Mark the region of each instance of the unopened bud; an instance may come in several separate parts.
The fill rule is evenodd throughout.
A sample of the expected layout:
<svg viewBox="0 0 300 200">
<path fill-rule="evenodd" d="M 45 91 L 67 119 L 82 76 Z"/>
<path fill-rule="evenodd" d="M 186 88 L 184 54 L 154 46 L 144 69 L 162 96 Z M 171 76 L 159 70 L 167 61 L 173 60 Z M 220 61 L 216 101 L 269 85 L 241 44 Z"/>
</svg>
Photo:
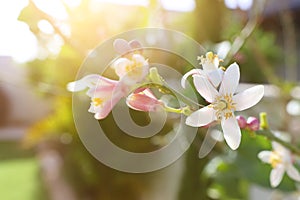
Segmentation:
<svg viewBox="0 0 300 200">
<path fill-rule="evenodd" d="M 238 122 L 239 127 L 243 129 L 244 128 L 246 128 L 247 124 L 246 119 L 242 116 L 236 116 L 236 118 Z"/>
<path fill-rule="evenodd" d="M 249 117 L 247 120 L 247 126 L 248 126 L 250 130 L 255 131 L 259 130 L 260 127 L 260 123 L 258 119 L 254 117 Z"/>
<path fill-rule="evenodd" d="M 152 111 L 157 111 L 158 108 L 163 106 L 163 102 L 159 101 L 148 89 L 145 89 L 143 92 L 130 94 L 127 98 L 126 101 L 127 105 L 131 108 L 135 110 L 143 111 L 147 112 Z"/>
</svg>

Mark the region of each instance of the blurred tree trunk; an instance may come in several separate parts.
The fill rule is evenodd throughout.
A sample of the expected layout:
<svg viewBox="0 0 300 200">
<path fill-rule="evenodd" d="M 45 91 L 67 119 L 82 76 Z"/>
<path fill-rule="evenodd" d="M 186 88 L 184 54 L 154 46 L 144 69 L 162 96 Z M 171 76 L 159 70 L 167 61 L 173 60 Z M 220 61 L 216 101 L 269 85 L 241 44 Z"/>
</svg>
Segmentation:
<svg viewBox="0 0 300 200">
<path fill-rule="evenodd" d="M 198 154 L 200 146 L 203 140 L 202 135 L 203 133 L 199 132 L 193 143 L 190 148 L 186 153 L 186 161 L 182 179 L 181 182 L 181 187 L 178 194 L 178 200 L 185 200 L 189 199 L 194 200 L 205 200 L 210 199 L 207 194 L 207 190 L 209 186 L 209 180 L 205 180 L 201 175 L 206 165 L 209 161 L 207 157 L 203 159 L 199 159 Z M 209 43 L 216 43 L 222 41 L 222 32 L 223 16 L 226 9 L 223 1 L 217 0 L 196 0 L 196 8 L 194 14 L 196 24 L 194 24 L 195 28 L 195 32 L 194 37 L 197 42 L 202 43 L 208 42 Z"/>
<path fill-rule="evenodd" d="M 207 191 L 209 184 L 208 180 L 205 180 L 202 175 L 201 175 L 205 167 L 209 160 L 207 157 L 203 158 L 204 159 L 199 159 L 198 155 L 199 149 L 199 142 L 200 144 L 202 140 L 201 135 L 205 133 L 198 133 L 193 143 L 189 149 L 186 153 L 186 162 L 181 183 L 181 187 L 178 194 L 178 200 L 206 200 L 210 199 L 207 195 Z"/>
<path fill-rule="evenodd" d="M 44 182 L 46 188 L 50 199 L 53 200 L 76 200 L 78 199 L 73 189 L 65 179 L 63 175 L 63 170 L 64 161 L 62 156 L 55 146 L 59 144 L 52 145 L 51 142 L 44 142 L 39 145 L 38 152 L 38 158 L 39 158 L 42 175 Z"/>
<path fill-rule="evenodd" d="M 194 12 L 194 15 L 196 19 L 195 30 L 195 38 L 199 43 L 208 42 L 219 42 L 223 39 L 221 37 L 222 21 L 223 17 L 222 17 L 226 8 L 225 7 L 224 2 L 219 0 L 196 0 L 196 8 Z"/>
</svg>

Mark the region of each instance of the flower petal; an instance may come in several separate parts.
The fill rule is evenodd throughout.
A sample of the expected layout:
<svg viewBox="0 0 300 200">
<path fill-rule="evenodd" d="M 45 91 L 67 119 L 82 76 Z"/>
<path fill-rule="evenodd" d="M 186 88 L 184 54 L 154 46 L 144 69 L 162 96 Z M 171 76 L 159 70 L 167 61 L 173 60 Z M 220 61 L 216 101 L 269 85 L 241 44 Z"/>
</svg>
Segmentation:
<svg viewBox="0 0 300 200">
<path fill-rule="evenodd" d="M 288 164 L 286 171 L 287 169 L 287 172 L 288 176 L 294 180 L 299 181 L 300 181 L 300 175 L 298 170 L 291 164 L 289 166 Z"/>
<path fill-rule="evenodd" d="M 198 154 L 199 158 L 203 158 L 211 152 L 211 151 L 218 141 L 222 141 L 223 137 L 222 132 L 217 129 L 213 126 L 209 126 L 208 130 L 207 131 L 206 135 L 202 143 Z"/>
<path fill-rule="evenodd" d="M 133 62 L 126 58 L 122 58 L 124 57 L 120 58 L 119 58 L 114 62 L 113 63 L 111 67 L 115 70 L 116 74 L 121 78 L 127 74 L 128 73 L 126 69 L 128 65 L 129 66 L 133 64 Z"/>
<path fill-rule="evenodd" d="M 261 161 L 266 163 L 270 163 L 270 160 L 272 153 L 271 151 L 261 151 L 258 155 L 258 157 Z"/>
<path fill-rule="evenodd" d="M 98 86 L 91 88 L 86 92 L 87 96 L 94 98 L 95 97 L 104 97 L 108 95 L 106 94 L 111 94 L 112 90 L 114 90 L 115 86 L 113 85 L 109 86 Z"/>
<path fill-rule="evenodd" d="M 273 169 L 272 170 L 270 176 L 270 183 L 272 187 L 277 187 L 280 183 L 283 177 L 284 173 L 285 170 L 283 165 L 277 165 L 279 166 Z"/>
<path fill-rule="evenodd" d="M 224 74 L 220 89 L 220 93 L 225 94 L 232 94 L 235 92 L 239 82 L 240 76 L 240 72 L 238 64 L 234 63 L 227 68 Z"/>
<path fill-rule="evenodd" d="M 264 94 L 264 86 L 262 85 L 259 85 L 252 87 L 241 92 L 233 96 L 233 102 L 237 103 L 236 104 L 236 111 L 241 111 L 249 108 L 253 106 L 259 102 L 262 98 Z"/>
<path fill-rule="evenodd" d="M 189 116 L 188 116 L 186 120 L 186 124 L 193 127 L 199 127 L 204 126 L 215 120 L 215 112 L 213 108 L 207 106 L 205 107 L 200 109 L 194 112 Z"/>
<path fill-rule="evenodd" d="M 272 142 L 272 147 L 274 151 L 280 155 L 286 159 L 284 160 L 288 160 L 291 161 L 291 152 L 286 148 L 282 145 L 277 142 L 272 141 L 274 142 Z"/>
<path fill-rule="evenodd" d="M 184 89 L 185 88 L 185 84 L 187 80 L 187 78 L 191 75 L 197 74 L 199 75 L 203 74 L 204 76 L 204 74 L 203 70 L 199 69 L 193 69 L 191 70 L 185 74 L 184 75 L 181 80 L 181 85 Z"/>
<path fill-rule="evenodd" d="M 196 88 L 199 93 L 205 100 L 209 102 L 213 102 L 216 96 L 218 96 L 218 92 L 217 91 L 211 83 L 205 77 L 197 75 L 193 75 L 194 80 L 194 84 Z"/>
<path fill-rule="evenodd" d="M 232 150 L 236 150 L 239 146 L 241 141 L 241 131 L 239 127 L 238 123 L 235 117 L 236 116 L 233 116 L 227 119 L 223 118 L 221 122 L 222 130 L 223 128 L 224 138 L 225 140 L 229 146 Z"/>
<path fill-rule="evenodd" d="M 104 119 L 110 113 L 112 109 L 120 100 L 124 95 L 122 92 L 113 92 L 113 93 L 112 97 L 103 103 L 102 107 L 99 108 L 99 107 L 94 108 L 95 113 L 94 117 L 99 120 L 102 119 Z M 91 112 L 90 109 L 89 111 Z"/>
<path fill-rule="evenodd" d="M 71 82 L 67 84 L 67 90 L 71 92 L 76 92 L 84 90 L 87 86 L 85 82 L 83 80 L 79 80 L 77 81 Z"/>
<path fill-rule="evenodd" d="M 218 87 L 218 86 L 222 80 L 224 73 L 224 71 L 223 70 L 219 68 L 219 69 L 208 72 L 207 75 L 210 81 L 213 85 L 214 87 Z"/>
<path fill-rule="evenodd" d="M 129 44 L 126 40 L 122 39 L 116 39 L 113 44 L 113 46 L 116 52 L 120 54 L 121 55 L 125 54 L 131 50 L 131 48 Z"/>
<path fill-rule="evenodd" d="M 135 110 L 143 111 L 147 112 L 149 111 L 153 111 L 157 110 L 158 107 L 162 106 L 163 103 L 157 99 L 155 98 L 153 98 L 143 93 L 141 93 L 135 94 L 133 93 L 129 95 L 126 100 L 126 104 L 131 108 Z"/>
<path fill-rule="evenodd" d="M 136 40 L 130 40 L 132 41 L 128 41 L 130 42 L 128 43 L 131 48 L 133 49 L 137 49 L 142 48 L 142 46 L 140 42 Z"/>
<path fill-rule="evenodd" d="M 68 83 L 67 88 L 69 91 L 74 92 L 80 91 L 83 90 L 88 87 L 91 88 L 96 86 L 97 85 L 107 85 L 116 84 L 117 82 L 117 81 L 109 79 L 99 75 L 95 74 L 90 74 L 77 81 L 72 82 Z"/>
</svg>

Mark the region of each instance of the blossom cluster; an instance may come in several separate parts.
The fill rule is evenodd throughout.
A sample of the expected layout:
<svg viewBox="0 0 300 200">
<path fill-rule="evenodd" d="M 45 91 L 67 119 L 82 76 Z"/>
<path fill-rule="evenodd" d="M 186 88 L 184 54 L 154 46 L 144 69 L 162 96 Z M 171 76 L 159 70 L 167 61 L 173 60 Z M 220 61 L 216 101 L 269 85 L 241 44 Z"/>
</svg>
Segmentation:
<svg viewBox="0 0 300 200">
<path fill-rule="evenodd" d="M 174 112 L 187 115 L 185 123 L 189 126 L 196 127 L 207 127 L 213 124 L 220 124 L 225 141 L 232 150 L 236 150 L 240 145 L 242 136 L 241 129 L 247 129 L 254 132 L 260 129 L 259 121 L 254 117 L 250 117 L 246 120 L 243 116 L 235 116 L 235 112 L 245 110 L 255 105 L 263 98 L 264 92 L 264 85 L 257 85 L 242 91 L 237 92 L 240 78 L 240 69 L 238 64 L 234 63 L 228 66 L 227 69 L 220 65 L 222 61 L 217 55 L 211 52 L 206 53 L 206 55 L 198 57 L 199 63 L 202 68 L 193 69 L 182 76 L 181 83 L 182 87 L 185 88 L 188 77 L 192 76 L 193 83 L 197 91 L 208 104 L 201 106 L 199 110 L 194 110 L 188 105 L 182 108 L 171 108 L 163 101 L 157 98 L 152 91 L 149 83 L 160 82 L 163 80 L 155 69 L 149 67 L 149 60 L 144 57 L 141 44 L 137 40 L 128 41 L 121 39 L 116 39 L 113 45 L 115 50 L 120 55 L 110 66 L 119 78 L 118 80 L 112 80 L 97 74 L 88 75 L 79 80 L 69 83 L 67 87 L 69 91 L 76 92 L 88 89 L 86 93 L 91 100 L 90 107 L 88 111 L 94 114 L 94 118 L 98 120 L 106 118 L 113 108 L 122 98 L 126 98 L 126 103 L 131 109 L 148 112 L 154 112 L 162 108 L 167 112 Z M 263 162 L 268 163 L 273 167 L 270 177 L 271 186 L 275 187 L 279 185 L 285 171 L 293 180 L 300 181 L 300 174 L 293 165 L 293 156 L 291 152 L 276 142 L 272 142 L 273 151 L 262 151 L 258 156 Z M 155 71 L 155 76 L 150 73 Z"/>
<path fill-rule="evenodd" d="M 122 39 L 117 39 L 114 43 L 114 49 L 122 56 L 114 61 L 111 66 L 120 79 L 118 80 L 112 80 L 97 74 L 88 75 L 77 81 L 69 83 L 67 86 L 68 90 L 74 92 L 84 90 L 88 88 L 87 94 L 91 99 L 91 104 L 88 111 L 94 114 L 95 119 L 104 119 L 108 115 L 115 105 L 119 102 L 121 98 L 127 97 L 127 105 L 132 109 L 144 111 L 153 111 L 158 107 L 162 105 L 162 102 L 157 100 L 149 88 L 139 88 L 133 91 L 132 90 L 135 86 L 143 81 L 149 73 L 149 64 L 147 59 L 140 53 L 141 45 L 138 41 L 134 40 L 128 42 Z"/>
</svg>

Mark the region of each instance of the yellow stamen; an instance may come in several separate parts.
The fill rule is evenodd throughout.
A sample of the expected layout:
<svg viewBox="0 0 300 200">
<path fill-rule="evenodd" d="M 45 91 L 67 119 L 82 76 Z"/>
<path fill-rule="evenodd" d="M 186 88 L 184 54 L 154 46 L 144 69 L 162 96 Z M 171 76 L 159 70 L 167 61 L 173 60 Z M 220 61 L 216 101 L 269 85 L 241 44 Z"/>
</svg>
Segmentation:
<svg viewBox="0 0 300 200">
<path fill-rule="evenodd" d="M 96 106 L 100 106 L 104 101 L 103 99 L 99 98 L 93 98 L 92 101 L 95 107 Z"/>
<path fill-rule="evenodd" d="M 273 151 L 270 158 L 270 163 L 273 168 L 276 168 L 277 165 L 281 163 L 282 163 L 282 158 L 278 153 Z"/>
<path fill-rule="evenodd" d="M 125 68 L 125 69 L 129 76 L 140 76 L 142 74 L 143 64 L 144 63 L 133 61 L 134 62 L 130 65 L 127 65 Z"/>
<path fill-rule="evenodd" d="M 224 71 L 227 69 L 223 66 L 220 66 L 220 69 Z M 220 59 L 220 61 L 221 61 L 221 60 Z"/>
<path fill-rule="evenodd" d="M 210 61 L 212 62 L 216 55 L 215 55 L 211 52 L 207 52 L 206 54 L 206 58 Z"/>
<path fill-rule="evenodd" d="M 233 113 L 235 110 L 236 109 L 235 104 L 232 99 L 232 94 L 225 94 L 227 95 L 218 96 L 215 100 L 211 105 L 211 106 L 215 111 L 216 109 L 216 115 L 218 120 L 221 120 L 223 116 L 225 119 L 227 119 L 231 117 L 233 117 Z"/>
</svg>

